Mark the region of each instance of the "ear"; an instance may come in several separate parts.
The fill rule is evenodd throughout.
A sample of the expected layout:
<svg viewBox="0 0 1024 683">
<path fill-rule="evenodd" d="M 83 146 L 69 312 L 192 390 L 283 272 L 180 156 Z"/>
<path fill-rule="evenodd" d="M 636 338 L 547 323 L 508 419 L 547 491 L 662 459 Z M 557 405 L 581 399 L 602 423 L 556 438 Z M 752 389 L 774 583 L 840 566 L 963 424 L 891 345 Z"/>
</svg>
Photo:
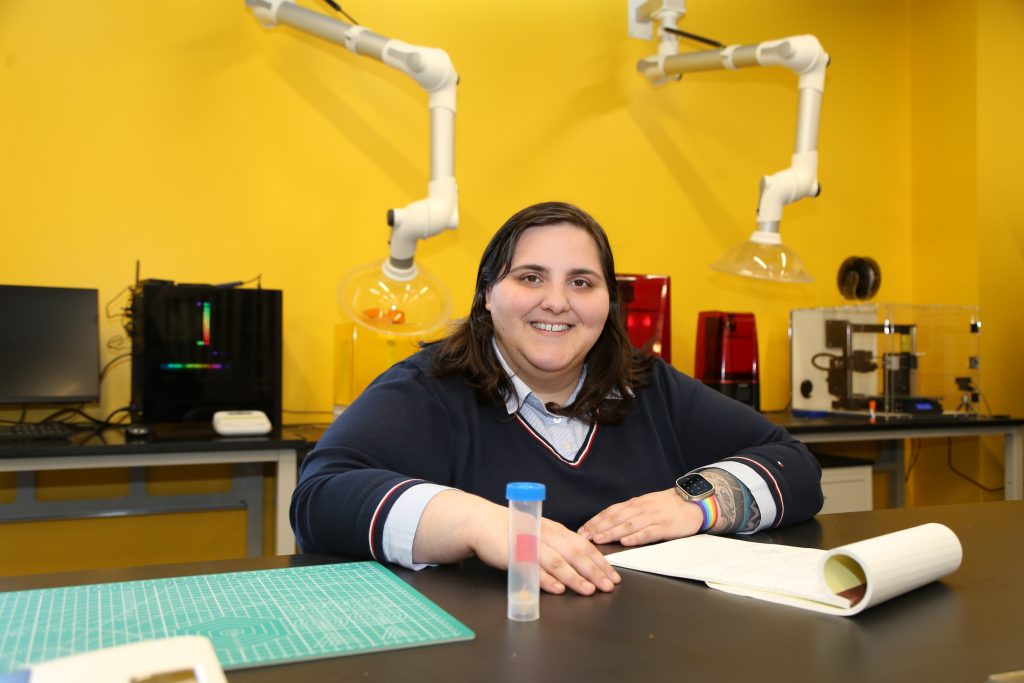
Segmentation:
<svg viewBox="0 0 1024 683">
<path fill-rule="evenodd" d="M 489 311 L 491 310 L 491 287 L 488 287 L 485 291 L 485 309 Z"/>
</svg>

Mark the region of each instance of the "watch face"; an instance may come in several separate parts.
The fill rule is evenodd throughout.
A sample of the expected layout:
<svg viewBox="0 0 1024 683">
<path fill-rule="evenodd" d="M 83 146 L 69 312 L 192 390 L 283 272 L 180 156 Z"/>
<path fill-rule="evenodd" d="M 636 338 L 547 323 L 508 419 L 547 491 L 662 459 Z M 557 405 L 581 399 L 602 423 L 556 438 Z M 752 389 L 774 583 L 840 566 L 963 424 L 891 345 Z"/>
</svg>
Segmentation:
<svg viewBox="0 0 1024 683">
<path fill-rule="evenodd" d="M 714 487 L 709 481 L 699 474 L 691 474 L 677 479 L 676 486 L 686 497 L 699 500 L 714 491 Z"/>
</svg>

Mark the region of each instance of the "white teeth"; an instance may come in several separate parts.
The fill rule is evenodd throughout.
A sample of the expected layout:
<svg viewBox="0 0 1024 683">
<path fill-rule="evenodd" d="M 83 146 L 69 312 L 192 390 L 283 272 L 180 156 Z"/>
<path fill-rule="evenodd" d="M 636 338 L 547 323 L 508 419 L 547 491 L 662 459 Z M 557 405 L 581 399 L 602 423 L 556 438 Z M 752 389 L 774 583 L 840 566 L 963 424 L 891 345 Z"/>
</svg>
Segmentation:
<svg viewBox="0 0 1024 683">
<path fill-rule="evenodd" d="M 571 325 L 565 324 L 557 324 L 535 323 L 530 323 L 534 328 L 551 332 L 561 332 L 569 329 Z"/>
</svg>

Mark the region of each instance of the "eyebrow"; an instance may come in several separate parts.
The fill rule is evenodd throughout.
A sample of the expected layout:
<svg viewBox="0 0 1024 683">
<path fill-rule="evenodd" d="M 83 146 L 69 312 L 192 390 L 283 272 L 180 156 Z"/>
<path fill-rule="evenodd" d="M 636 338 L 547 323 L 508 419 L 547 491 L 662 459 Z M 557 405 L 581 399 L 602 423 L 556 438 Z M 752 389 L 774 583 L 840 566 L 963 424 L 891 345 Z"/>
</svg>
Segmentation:
<svg viewBox="0 0 1024 683">
<path fill-rule="evenodd" d="M 550 268 L 537 264 L 523 264 L 510 269 L 510 273 L 522 271 L 537 271 L 546 274 L 550 272 Z M 603 280 L 603 275 L 591 269 L 585 268 L 574 268 L 567 271 L 570 276 L 588 275 Z"/>
</svg>

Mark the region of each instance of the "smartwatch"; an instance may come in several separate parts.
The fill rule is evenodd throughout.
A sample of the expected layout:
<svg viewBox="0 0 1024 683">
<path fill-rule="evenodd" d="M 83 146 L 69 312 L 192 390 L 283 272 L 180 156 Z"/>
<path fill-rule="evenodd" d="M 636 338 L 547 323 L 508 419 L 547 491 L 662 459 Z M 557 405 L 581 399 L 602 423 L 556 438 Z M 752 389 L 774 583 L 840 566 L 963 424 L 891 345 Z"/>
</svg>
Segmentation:
<svg viewBox="0 0 1024 683">
<path fill-rule="evenodd" d="M 719 511 L 714 485 L 699 473 L 690 473 L 677 479 L 675 485 L 676 492 L 686 501 L 696 504 L 701 508 L 703 516 L 703 522 L 699 530 L 701 532 L 707 531 L 718 521 Z"/>
<path fill-rule="evenodd" d="M 695 503 L 710 497 L 715 493 L 714 485 L 699 473 L 691 473 L 681 477 L 676 480 L 675 485 L 676 492 L 686 501 Z"/>
</svg>

